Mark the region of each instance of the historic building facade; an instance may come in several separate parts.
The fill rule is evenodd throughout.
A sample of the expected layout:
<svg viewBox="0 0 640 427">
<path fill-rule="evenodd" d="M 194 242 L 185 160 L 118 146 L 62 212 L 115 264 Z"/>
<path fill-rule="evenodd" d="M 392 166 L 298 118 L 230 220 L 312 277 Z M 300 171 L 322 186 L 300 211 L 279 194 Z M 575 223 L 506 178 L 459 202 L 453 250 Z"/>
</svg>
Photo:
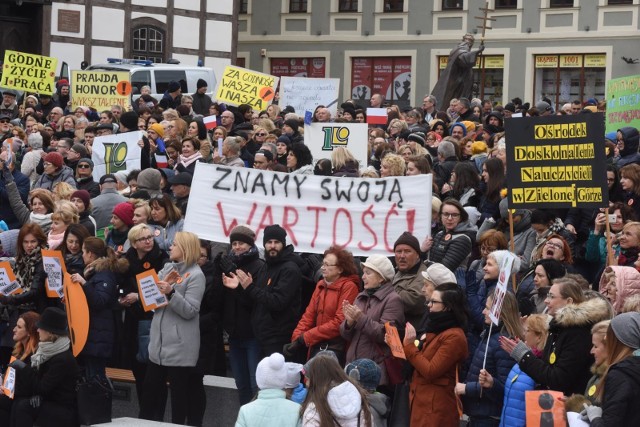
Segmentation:
<svg viewBox="0 0 640 427">
<path fill-rule="evenodd" d="M 445 66 L 449 52 L 467 32 L 475 33 L 477 49 L 481 39 L 480 18 L 486 0 L 240 0 L 238 23 L 238 62 L 248 68 L 278 75 L 300 75 L 341 78 L 341 96 L 367 102 L 372 93 L 380 92 L 395 104 L 420 105 L 424 95 L 429 93 Z M 640 73 L 640 65 L 633 63 L 639 57 L 637 46 L 640 41 L 638 0 L 488 0 L 490 22 L 485 39 L 486 48 L 477 65 L 474 77 L 474 96 L 503 103 L 517 96 L 527 100 L 537 100 L 546 95 L 557 105 L 577 99 L 604 98 L 606 81 L 613 78 Z"/>
</svg>

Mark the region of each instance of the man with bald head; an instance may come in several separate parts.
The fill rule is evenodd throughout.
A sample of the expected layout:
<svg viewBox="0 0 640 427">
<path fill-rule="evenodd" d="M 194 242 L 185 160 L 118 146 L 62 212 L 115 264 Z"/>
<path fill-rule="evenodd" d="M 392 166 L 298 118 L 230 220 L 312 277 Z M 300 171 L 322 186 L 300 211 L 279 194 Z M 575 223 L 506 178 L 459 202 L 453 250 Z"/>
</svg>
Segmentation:
<svg viewBox="0 0 640 427">
<path fill-rule="evenodd" d="M 383 108 L 384 98 L 381 94 L 377 93 L 373 94 L 370 100 L 370 104 L 371 108 Z"/>
<path fill-rule="evenodd" d="M 331 120 L 331 113 L 329 109 L 324 107 L 321 108 L 320 107 L 316 113 L 317 122 L 330 122 Z"/>
</svg>

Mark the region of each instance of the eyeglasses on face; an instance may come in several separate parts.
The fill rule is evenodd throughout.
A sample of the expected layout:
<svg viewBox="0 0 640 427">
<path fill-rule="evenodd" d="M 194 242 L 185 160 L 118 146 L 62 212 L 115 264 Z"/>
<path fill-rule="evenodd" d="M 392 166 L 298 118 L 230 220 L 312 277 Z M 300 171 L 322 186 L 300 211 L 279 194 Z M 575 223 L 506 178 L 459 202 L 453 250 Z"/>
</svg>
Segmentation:
<svg viewBox="0 0 640 427">
<path fill-rule="evenodd" d="M 141 237 L 135 240 L 137 242 L 135 243 L 148 242 L 152 240 L 153 240 L 153 236 L 150 235 L 148 236 Z"/>
<path fill-rule="evenodd" d="M 77 168 L 80 169 L 89 169 L 90 167 L 90 165 L 86 164 L 81 164 L 77 165 Z"/>
<path fill-rule="evenodd" d="M 446 218 L 456 218 L 460 217 L 460 213 L 456 213 L 445 212 L 441 213 L 441 217 Z"/>
</svg>

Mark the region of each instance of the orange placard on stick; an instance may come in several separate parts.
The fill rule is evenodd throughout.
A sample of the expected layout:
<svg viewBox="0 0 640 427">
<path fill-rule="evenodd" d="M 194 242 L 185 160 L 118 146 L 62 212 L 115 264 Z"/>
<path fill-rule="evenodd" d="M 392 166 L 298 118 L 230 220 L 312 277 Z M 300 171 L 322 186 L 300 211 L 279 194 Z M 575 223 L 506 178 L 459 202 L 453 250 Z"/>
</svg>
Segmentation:
<svg viewBox="0 0 640 427">
<path fill-rule="evenodd" d="M 62 252 L 57 250 L 41 250 L 44 269 L 47 276 L 45 283 L 46 293 L 49 298 L 59 298 L 63 296 L 63 291 L 64 274 L 67 273 Z"/>
<path fill-rule="evenodd" d="M 79 355 L 86 343 L 88 335 L 90 322 L 89 313 L 89 309 L 85 294 L 80 283 L 73 282 L 70 275 L 65 272 L 63 282 L 64 296 L 64 300 L 67 316 L 69 328 L 69 336 L 71 341 L 72 349 L 74 356 Z"/>
<path fill-rule="evenodd" d="M 386 321 L 385 326 L 385 330 L 387 334 L 387 344 L 391 350 L 394 357 L 404 359 L 406 360 L 406 356 L 404 352 L 397 328 Z"/>
<path fill-rule="evenodd" d="M 0 294 L 7 296 L 19 294 L 23 292 L 23 290 L 20 283 L 17 282 L 13 271 L 11 265 L 8 261 L 2 261 L 0 264 Z"/>
<path fill-rule="evenodd" d="M 159 308 L 168 304 L 168 301 L 165 295 L 161 293 L 157 285 L 159 279 L 154 269 L 151 269 L 137 275 L 136 274 L 136 279 L 138 286 L 140 301 L 145 311 L 150 311 Z"/>
<path fill-rule="evenodd" d="M 563 392 L 544 390 L 535 390 L 531 391 L 526 391 L 525 397 L 526 403 L 526 427 L 566 427 L 564 402 L 560 400 L 563 396 Z"/>
</svg>

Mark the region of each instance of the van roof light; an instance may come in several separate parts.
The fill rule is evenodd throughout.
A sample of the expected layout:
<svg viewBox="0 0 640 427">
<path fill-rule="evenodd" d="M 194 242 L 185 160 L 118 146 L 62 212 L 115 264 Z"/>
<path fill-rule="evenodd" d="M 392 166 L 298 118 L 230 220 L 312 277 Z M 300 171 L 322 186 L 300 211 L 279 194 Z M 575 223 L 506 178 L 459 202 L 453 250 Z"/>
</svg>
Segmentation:
<svg viewBox="0 0 640 427">
<path fill-rule="evenodd" d="M 107 62 L 111 64 L 131 64 L 136 65 L 149 66 L 153 65 L 153 62 L 149 60 L 134 59 L 114 58 L 107 58 Z"/>
</svg>

